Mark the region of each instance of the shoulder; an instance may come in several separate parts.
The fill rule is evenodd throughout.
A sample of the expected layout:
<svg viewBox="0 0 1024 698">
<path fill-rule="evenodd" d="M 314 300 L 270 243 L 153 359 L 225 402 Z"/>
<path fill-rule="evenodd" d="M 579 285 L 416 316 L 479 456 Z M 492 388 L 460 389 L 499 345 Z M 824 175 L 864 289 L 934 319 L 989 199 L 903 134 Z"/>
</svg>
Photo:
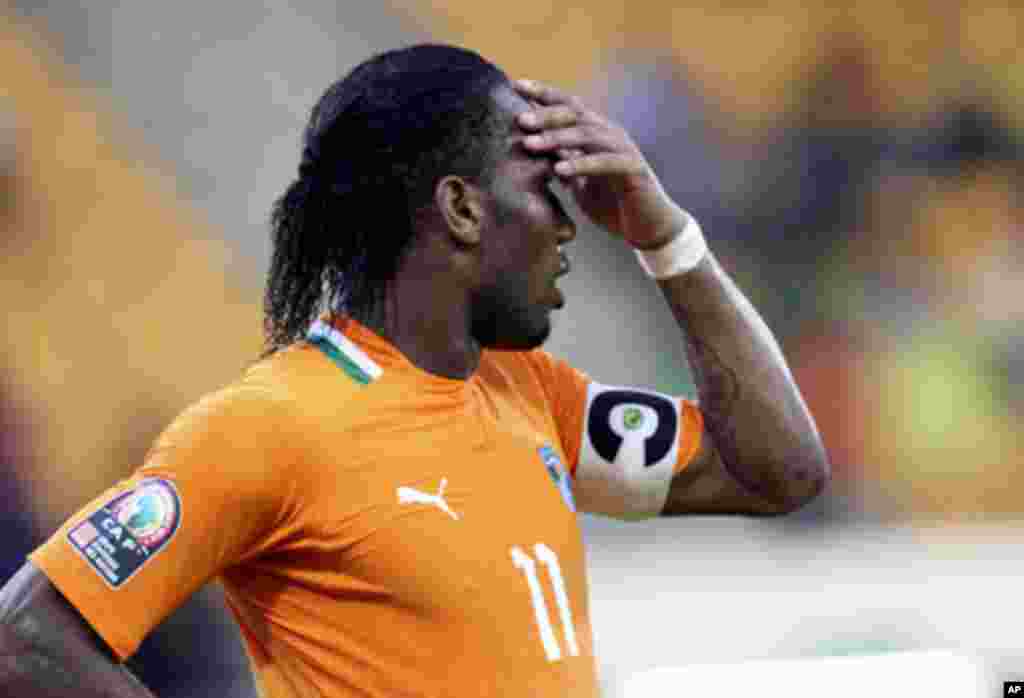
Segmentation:
<svg viewBox="0 0 1024 698">
<path fill-rule="evenodd" d="M 239 414 L 263 414 L 274 420 L 298 423 L 329 415 L 333 420 L 341 417 L 345 409 L 373 394 L 373 385 L 363 385 L 342 371 L 316 347 L 301 341 L 251 365 L 237 381 L 207 398 L 211 403 Z"/>
<path fill-rule="evenodd" d="M 481 361 L 481 378 L 487 382 L 508 387 L 530 402 L 543 405 L 546 410 L 556 415 L 572 414 L 585 399 L 590 378 L 563 359 L 559 359 L 540 349 L 525 352 L 485 352 L 486 361 Z"/>
<path fill-rule="evenodd" d="M 232 383 L 204 395 L 183 410 L 171 424 L 164 436 L 207 430 L 212 424 L 220 429 L 232 422 L 239 422 L 238 426 L 277 423 L 287 421 L 289 415 L 294 412 L 293 402 L 286 385 L 271 374 L 259 368 L 252 368 Z"/>
<path fill-rule="evenodd" d="M 168 450 L 178 451 L 202 449 L 208 452 L 219 450 L 236 452 L 262 449 L 273 453 L 285 448 L 297 446 L 306 420 L 301 393 L 309 372 L 301 355 L 288 349 L 254 363 L 233 382 L 204 395 L 183 410 L 167 427 L 154 444 L 148 462 Z"/>
<path fill-rule="evenodd" d="M 293 384 L 273 357 L 251 367 L 235 381 L 203 396 L 185 409 L 167 426 L 153 444 L 141 468 L 142 475 L 168 477 L 179 483 L 193 483 L 204 492 L 230 491 L 240 498 L 271 499 L 290 491 L 306 478 L 300 475 L 310 461 L 310 421 L 298 398 Z"/>
<path fill-rule="evenodd" d="M 542 348 L 528 351 L 486 351 L 480 369 L 504 373 L 508 375 L 537 382 L 542 386 L 560 378 L 576 378 L 587 380 L 586 375 L 563 359 L 557 358 Z"/>
</svg>

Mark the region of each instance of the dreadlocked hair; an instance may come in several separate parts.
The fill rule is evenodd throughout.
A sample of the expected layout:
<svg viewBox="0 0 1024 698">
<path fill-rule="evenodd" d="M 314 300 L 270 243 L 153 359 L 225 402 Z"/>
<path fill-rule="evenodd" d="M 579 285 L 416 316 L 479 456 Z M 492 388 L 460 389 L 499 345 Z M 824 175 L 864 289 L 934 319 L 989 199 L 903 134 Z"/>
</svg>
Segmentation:
<svg viewBox="0 0 1024 698">
<path fill-rule="evenodd" d="M 367 60 L 328 88 L 313 109 L 303 135 L 303 151 L 298 176 L 275 203 L 271 215 L 272 256 L 266 284 L 264 316 L 265 354 L 270 354 L 303 337 L 310 323 L 326 310 L 357 314 L 378 304 L 412 242 L 417 212 L 430 203 L 437 180 L 451 173 L 488 187 L 496 164 L 498 139 L 507 127 L 495 108 L 490 91 L 509 80 L 505 73 L 472 51 L 449 46 L 424 44 L 386 52 Z"/>
</svg>

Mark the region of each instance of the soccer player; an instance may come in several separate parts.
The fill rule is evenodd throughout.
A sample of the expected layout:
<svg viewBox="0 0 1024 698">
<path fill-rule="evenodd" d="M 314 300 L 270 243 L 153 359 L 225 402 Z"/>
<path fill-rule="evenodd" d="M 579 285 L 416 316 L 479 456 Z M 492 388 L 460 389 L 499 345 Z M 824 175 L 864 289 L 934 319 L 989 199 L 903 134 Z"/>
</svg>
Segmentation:
<svg viewBox="0 0 1024 698">
<path fill-rule="evenodd" d="M 597 683 L 578 510 L 625 518 L 688 514 L 774 515 L 791 511 L 815 496 L 827 481 L 828 467 L 816 429 L 769 330 L 709 252 L 698 223 L 666 195 L 641 153 L 621 128 L 552 86 L 515 81 L 474 53 L 455 47 L 424 45 L 376 55 L 329 88 L 311 113 L 298 177 L 276 204 L 272 218 L 274 248 L 266 294 L 267 354 L 237 381 L 199 401 L 168 426 L 135 474 L 94 499 L 33 554 L 0 595 L 0 694 L 24 698 L 152 695 L 119 666 L 157 624 L 206 582 L 219 577 L 241 629 L 258 684 L 267 698 L 375 696 L 597 696 Z M 630 244 L 674 311 L 698 382 L 699 403 L 640 389 L 603 385 L 538 348 L 549 334 L 551 313 L 565 303 L 555 281 L 570 268 L 562 246 L 574 239 L 575 227 L 552 188 L 559 184 L 594 222 Z"/>
</svg>

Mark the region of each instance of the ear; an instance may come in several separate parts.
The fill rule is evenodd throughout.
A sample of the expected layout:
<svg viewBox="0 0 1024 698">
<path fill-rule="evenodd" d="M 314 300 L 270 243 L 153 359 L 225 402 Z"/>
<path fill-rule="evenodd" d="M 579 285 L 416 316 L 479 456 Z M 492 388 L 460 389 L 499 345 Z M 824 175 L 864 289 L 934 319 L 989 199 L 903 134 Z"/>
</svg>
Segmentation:
<svg viewBox="0 0 1024 698">
<path fill-rule="evenodd" d="M 447 175 L 439 181 L 435 190 L 435 203 L 448 228 L 449 233 L 459 246 L 474 246 L 479 244 L 484 217 L 484 209 L 480 190 L 459 176 Z"/>
</svg>

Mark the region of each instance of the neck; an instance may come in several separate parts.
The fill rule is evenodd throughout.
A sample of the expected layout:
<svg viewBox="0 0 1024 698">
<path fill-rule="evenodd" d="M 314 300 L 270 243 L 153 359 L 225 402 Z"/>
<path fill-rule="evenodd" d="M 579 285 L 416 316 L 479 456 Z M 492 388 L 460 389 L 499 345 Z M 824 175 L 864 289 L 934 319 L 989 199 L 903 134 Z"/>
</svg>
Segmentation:
<svg viewBox="0 0 1024 698">
<path fill-rule="evenodd" d="M 447 289 L 438 284 L 439 275 L 426 273 L 403 275 L 390 284 L 383 298 L 370 308 L 352 312 L 352 317 L 389 341 L 414 365 L 429 373 L 450 379 L 466 379 L 474 373 L 480 361 L 481 347 L 471 334 L 468 304 L 456 289 Z"/>
</svg>

